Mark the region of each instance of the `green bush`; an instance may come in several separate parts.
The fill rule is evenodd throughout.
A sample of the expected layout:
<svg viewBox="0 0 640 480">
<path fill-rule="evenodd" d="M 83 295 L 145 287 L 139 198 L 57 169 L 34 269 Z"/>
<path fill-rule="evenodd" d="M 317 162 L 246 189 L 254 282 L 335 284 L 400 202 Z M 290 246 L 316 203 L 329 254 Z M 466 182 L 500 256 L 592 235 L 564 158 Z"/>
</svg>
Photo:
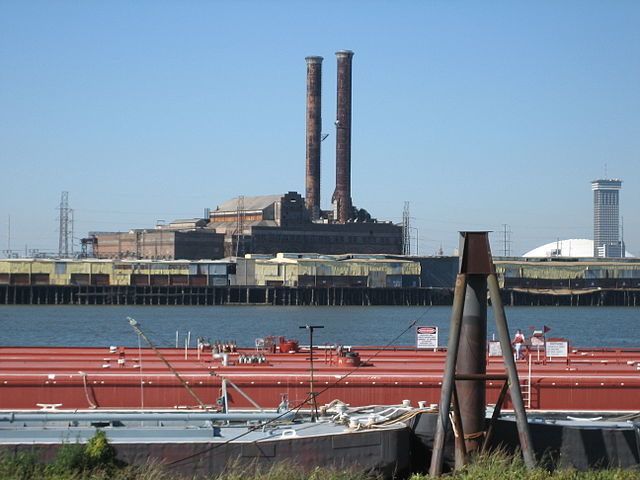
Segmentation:
<svg viewBox="0 0 640 480">
<path fill-rule="evenodd" d="M 53 473 L 61 473 L 73 471 L 81 471 L 88 468 L 87 456 L 85 452 L 85 445 L 77 443 L 64 443 L 59 447 L 54 461 L 48 466 L 48 470 Z"/>
<path fill-rule="evenodd" d="M 0 458 L 0 478 L 4 479 L 21 480 L 29 480 L 40 477 L 39 473 L 42 469 L 42 464 L 40 463 L 38 455 L 34 452 L 21 452 L 16 455 L 5 455 Z"/>
<path fill-rule="evenodd" d="M 116 451 L 114 447 L 108 443 L 106 435 L 103 431 L 98 430 L 88 442 L 85 449 L 85 454 L 89 468 L 111 468 L 116 465 Z"/>
<path fill-rule="evenodd" d="M 61 474 L 67 472 L 79 472 L 97 470 L 105 470 L 109 471 L 113 470 L 116 465 L 116 453 L 115 448 L 108 443 L 106 435 L 103 431 L 98 430 L 89 440 L 86 445 L 78 443 L 65 443 L 60 446 L 54 461 L 48 466 L 48 470 L 53 474 Z"/>
</svg>

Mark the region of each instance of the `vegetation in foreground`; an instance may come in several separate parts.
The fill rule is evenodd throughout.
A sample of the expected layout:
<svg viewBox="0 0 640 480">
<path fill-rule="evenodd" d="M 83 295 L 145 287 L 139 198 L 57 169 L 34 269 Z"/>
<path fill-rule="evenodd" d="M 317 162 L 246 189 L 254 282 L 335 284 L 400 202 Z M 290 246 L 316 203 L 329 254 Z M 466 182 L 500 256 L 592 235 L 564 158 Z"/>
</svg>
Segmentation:
<svg viewBox="0 0 640 480">
<path fill-rule="evenodd" d="M 86 444 L 66 444 L 61 447 L 52 462 L 44 463 L 35 453 L 22 453 L 15 455 L 6 455 L 0 458 L 0 480 L 29 480 L 33 479 L 52 480 L 180 480 L 190 477 L 179 476 L 157 463 L 151 462 L 141 466 L 129 466 L 120 464 L 116 458 L 116 451 L 107 441 L 103 432 L 99 432 Z M 500 451 L 476 457 L 463 470 L 440 477 L 452 480 L 492 480 L 499 479 L 522 480 L 640 480 L 640 470 L 611 469 L 582 472 L 571 470 L 562 470 L 551 472 L 541 469 L 528 472 L 519 456 L 510 455 Z M 222 475 L 209 477 L 209 480 L 369 480 L 373 478 L 361 472 L 345 469 L 341 470 L 319 467 L 309 470 L 282 461 L 266 469 L 260 469 L 255 466 L 238 463 L 230 466 Z M 414 474 L 408 480 L 428 480 L 428 475 Z"/>
<path fill-rule="evenodd" d="M 540 468 L 528 472 L 520 455 L 507 454 L 503 451 L 498 450 L 488 454 L 480 455 L 472 459 L 470 463 L 461 470 L 441 477 L 453 480 L 494 480 L 498 479 L 521 480 L 640 480 L 640 469 L 628 470 L 617 468 L 579 472 L 571 469 L 557 470 L 553 472 Z M 421 475 L 415 474 L 408 480 L 426 480 L 431 478 L 427 475 Z"/>
</svg>

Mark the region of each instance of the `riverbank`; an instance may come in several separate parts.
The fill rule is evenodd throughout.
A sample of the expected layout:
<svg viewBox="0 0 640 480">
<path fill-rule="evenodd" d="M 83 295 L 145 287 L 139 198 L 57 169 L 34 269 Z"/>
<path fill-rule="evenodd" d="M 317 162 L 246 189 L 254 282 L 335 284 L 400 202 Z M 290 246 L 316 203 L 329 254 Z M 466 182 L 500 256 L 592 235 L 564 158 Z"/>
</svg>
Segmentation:
<svg viewBox="0 0 640 480">
<path fill-rule="evenodd" d="M 46 464 L 34 455 L 5 456 L 0 461 L 0 480 L 25 480 L 34 478 L 48 480 L 185 480 L 162 465 L 151 463 L 136 467 L 119 465 L 107 452 L 102 458 L 87 455 L 82 445 L 69 444 L 56 459 Z M 532 471 L 527 471 L 520 457 L 507 455 L 501 452 L 495 452 L 475 459 L 462 470 L 439 477 L 454 480 L 493 480 L 501 478 L 507 478 L 514 480 L 640 480 L 640 473 L 637 469 L 627 470 L 616 468 L 579 472 L 572 470 L 559 470 L 552 472 L 539 468 Z M 214 480 L 368 480 L 381 478 L 347 468 L 337 470 L 319 466 L 309 470 L 286 463 L 277 463 L 267 470 L 257 470 L 250 465 L 238 464 L 232 465 L 226 473 L 208 479 Z M 427 480 L 432 478 L 425 474 L 414 474 L 407 480 Z"/>
</svg>

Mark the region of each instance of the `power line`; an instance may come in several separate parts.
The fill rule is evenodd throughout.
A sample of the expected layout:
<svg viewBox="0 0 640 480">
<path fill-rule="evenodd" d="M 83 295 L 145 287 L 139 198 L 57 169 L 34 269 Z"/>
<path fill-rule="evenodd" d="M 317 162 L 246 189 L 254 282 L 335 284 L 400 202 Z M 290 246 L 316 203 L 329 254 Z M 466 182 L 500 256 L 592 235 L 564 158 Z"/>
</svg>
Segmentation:
<svg viewBox="0 0 640 480">
<path fill-rule="evenodd" d="M 511 227 L 507 224 L 503 224 L 503 240 L 502 238 L 503 246 L 503 256 L 511 256 L 511 246 L 512 242 L 511 237 Z"/>
<path fill-rule="evenodd" d="M 409 202 L 405 200 L 404 204 L 402 226 L 402 251 L 403 255 L 411 255 L 411 248 L 410 221 Z"/>
<path fill-rule="evenodd" d="M 62 191 L 59 207 L 59 240 L 58 255 L 65 258 L 69 257 L 73 252 L 73 210 L 69 208 L 68 197 L 68 191 Z"/>
<path fill-rule="evenodd" d="M 237 257 L 241 250 L 244 255 L 244 251 L 241 248 L 241 244 L 244 237 L 244 218 L 245 214 L 244 209 L 244 196 L 239 196 L 238 199 L 236 215 L 236 235 L 235 256 Z"/>
</svg>

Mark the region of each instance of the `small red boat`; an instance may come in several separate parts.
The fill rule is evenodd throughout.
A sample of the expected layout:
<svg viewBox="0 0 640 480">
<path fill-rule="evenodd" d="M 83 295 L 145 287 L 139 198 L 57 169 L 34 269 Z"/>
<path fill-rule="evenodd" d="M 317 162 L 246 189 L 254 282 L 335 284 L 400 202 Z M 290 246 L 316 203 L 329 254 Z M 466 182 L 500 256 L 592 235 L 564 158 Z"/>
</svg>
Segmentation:
<svg viewBox="0 0 640 480">
<path fill-rule="evenodd" d="M 351 405 L 396 404 L 403 402 L 438 404 L 446 353 L 444 349 L 426 350 L 404 347 L 389 348 L 324 346 L 314 348 L 312 375 L 310 350 L 282 337 L 279 343 L 258 343 L 256 349 L 237 349 L 232 345 L 201 345 L 188 349 L 161 348 L 159 356 L 152 348 L 0 347 L 0 409 L 136 409 L 201 408 L 203 404 L 219 410 L 225 406 L 232 409 L 276 408 L 284 401 L 293 407 L 310 408 L 310 391 L 314 392 L 318 406 L 338 400 Z M 586 349 L 569 348 L 565 358 L 550 358 L 535 352 L 517 363 L 525 407 L 536 410 L 599 411 L 637 411 L 640 407 L 640 349 Z M 499 375 L 505 371 L 501 356 L 489 356 L 487 352 L 487 373 Z M 503 383 L 500 379 L 486 382 L 487 403 L 495 403 Z"/>
</svg>

